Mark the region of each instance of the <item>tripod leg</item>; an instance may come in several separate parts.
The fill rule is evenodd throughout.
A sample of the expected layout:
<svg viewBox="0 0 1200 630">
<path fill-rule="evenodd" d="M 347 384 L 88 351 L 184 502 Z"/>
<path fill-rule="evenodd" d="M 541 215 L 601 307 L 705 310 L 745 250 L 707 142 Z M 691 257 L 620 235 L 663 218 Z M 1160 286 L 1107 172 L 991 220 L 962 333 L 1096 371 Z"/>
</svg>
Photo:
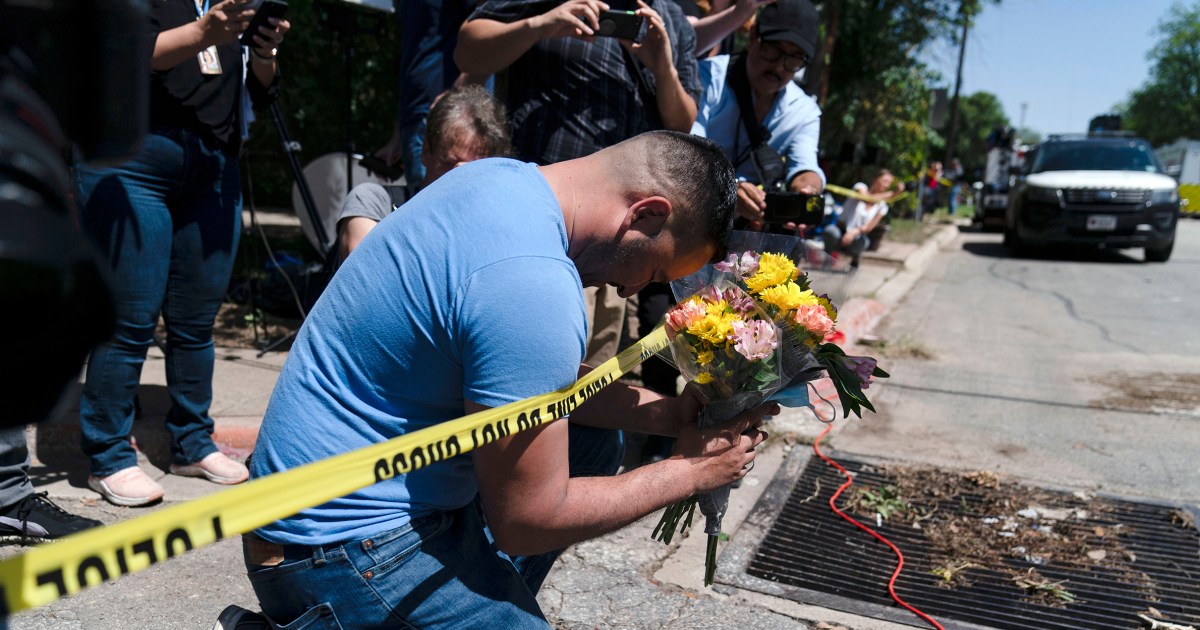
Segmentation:
<svg viewBox="0 0 1200 630">
<path fill-rule="evenodd" d="M 274 100 L 269 107 L 294 179 L 299 189 L 304 206 L 318 241 L 318 253 L 324 260 L 331 245 L 327 240 L 327 236 L 323 228 L 324 224 L 317 210 L 316 205 L 299 161 L 300 144 L 292 140 L 286 126 L 278 101 Z"/>
</svg>

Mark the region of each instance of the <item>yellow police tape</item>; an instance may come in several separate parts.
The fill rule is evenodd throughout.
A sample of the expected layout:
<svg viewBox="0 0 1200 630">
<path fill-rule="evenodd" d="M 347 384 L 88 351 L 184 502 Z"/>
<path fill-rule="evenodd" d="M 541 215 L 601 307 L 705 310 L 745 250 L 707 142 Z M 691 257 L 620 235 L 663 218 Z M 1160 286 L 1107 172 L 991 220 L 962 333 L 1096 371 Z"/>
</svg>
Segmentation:
<svg viewBox="0 0 1200 630">
<path fill-rule="evenodd" d="M 1200 184 L 1181 184 L 1179 187 L 1179 193 L 1181 197 L 1185 202 L 1182 206 L 1182 213 L 1186 215 L 1195 215 L 1200 214 Z"/>
<path fill-rule="evenodd" d="M 117 524 L 89 530 L 33 549 L 0 563 L 1 614 L 9 614 L 47 604 L 90 587 L 143 570 L 172 557 L 257 528 L 373 484 L 475 449 L 498 439 L 559 419 L 667 345 L 667 336 L 662 326 L 566 388 L 455 419 L 381 443 L 266 477 L 198 499 Z"/>
<path fill-rule="evenodd" d="M 834 184 L 827 184 L 824 189 L 834 194 L 857 199 L 871 203 L 876 203 L 884 200 L 852 189 L 848 189 Z M 908 191 L 901 191 L 896 195 L 885 200 L 890 203 L 897 201 L 908 195 Z"/>
</svg>

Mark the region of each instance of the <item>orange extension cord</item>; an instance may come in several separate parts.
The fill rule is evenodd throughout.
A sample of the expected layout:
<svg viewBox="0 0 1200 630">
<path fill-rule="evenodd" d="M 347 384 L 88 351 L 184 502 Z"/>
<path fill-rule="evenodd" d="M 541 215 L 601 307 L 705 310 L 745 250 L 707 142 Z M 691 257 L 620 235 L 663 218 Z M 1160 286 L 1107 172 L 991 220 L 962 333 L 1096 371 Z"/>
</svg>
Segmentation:
<svg viewBox="0 0 1200 630">
<path fill-rule="evenodd" d="M 820 452 L 820 441 L 832 429 L 832 423 L 828 423 L 825 429 L 815 440 L 813 446 L 815 452 L 818 457 L 841 472 L 848 479 L 834 493 L 829 500 L 829 504 L 832 510 L 841 517 L 885 544 L 894 552 L 898 559 L 897 565 L 888 583 L 888 590 L 893 600 L 901 606 L 915 614 L 939 630 L 944 630 L 943 626 L 930 616 L 905 602 L 895 592 L 894 585 L 904 565 L 904 557 L 896 545 L 862 523 L 851 517 L 837 507 L 836 502 L 840 495 L 853 484 L 853 478 L 847 470 L 839 464 Z"/>
</svg>

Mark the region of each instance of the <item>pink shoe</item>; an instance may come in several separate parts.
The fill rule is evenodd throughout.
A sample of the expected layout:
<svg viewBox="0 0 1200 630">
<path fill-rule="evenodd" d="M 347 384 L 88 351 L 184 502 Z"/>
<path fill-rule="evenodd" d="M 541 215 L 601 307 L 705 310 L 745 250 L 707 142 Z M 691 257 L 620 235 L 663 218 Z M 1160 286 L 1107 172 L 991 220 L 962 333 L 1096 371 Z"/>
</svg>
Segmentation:
<svg viewBox="0 0 1200 630">
<path fill-rule="evenodd" d="M 133 507 L 147 505 L 160 500 L 164 494 L 164 489 L 137 466 L 133 466 L 101 478 L 89 476 L 88 483 L 89 487 L 100 494 L 108 501 L 116 505 Z"/>
<path fill-rule="evenodd" d="M 213 452 L 198 462 L 183 466 L 172 464 L 169 469 L 172 474 L 191 477 L 203 477 L 215 483 L 226 485 L 240 484 L 248 479 L 249 475 L 247 468 L 242 464 L 219 452 Z"/>
</svg>

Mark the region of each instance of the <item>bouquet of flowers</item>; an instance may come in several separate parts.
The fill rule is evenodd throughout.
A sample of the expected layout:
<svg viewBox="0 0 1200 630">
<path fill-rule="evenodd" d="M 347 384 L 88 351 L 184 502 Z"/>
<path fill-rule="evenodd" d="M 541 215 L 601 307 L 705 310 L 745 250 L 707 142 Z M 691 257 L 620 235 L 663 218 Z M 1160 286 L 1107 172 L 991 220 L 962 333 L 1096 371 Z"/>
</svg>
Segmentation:
<svg viewBox="0 0 1200 630">
<path fill-rule="evenodd" d="M 797 260 L 810 264 L 814 259 L 823 263 L 822 252 L 806 251 L 798 239 L 773 236 L 778 251 L 739 249 L 726 259 L 672 285 L 678 295 L 682 292 L 692 293 L 667 312 L 665 325 L 671 341 L 670 358 L 687 380 L 696 385 L 709 401 L 697 419 L 702 428 L 721 425 L 742 412 L 772 399 L 789 406 L 808 404 L 807 384 L 827 372 L 838 392 L 845 417 L 874 409 L 863 392 L 873 377 L 888 377 L 871 357 L 848 357 L 837 345 L 825 342 L 835 331 L 837 309 L 828 294 L 817 295 L 810 285 L 809 274 L 797 267 Z M 669 544 L 675 532 L 689 527 L 697 504 L 706 518 L 705 531 L 709 537 L 706 558 L 705 585 L 711 584 L 715 575 L 716 546 L 730 491 L 728 486 L 709 494 L 696 496 L 668 507 L 652 536 Z M 831 270 L 814 269 L 815 274 Z"/>
</svg>

